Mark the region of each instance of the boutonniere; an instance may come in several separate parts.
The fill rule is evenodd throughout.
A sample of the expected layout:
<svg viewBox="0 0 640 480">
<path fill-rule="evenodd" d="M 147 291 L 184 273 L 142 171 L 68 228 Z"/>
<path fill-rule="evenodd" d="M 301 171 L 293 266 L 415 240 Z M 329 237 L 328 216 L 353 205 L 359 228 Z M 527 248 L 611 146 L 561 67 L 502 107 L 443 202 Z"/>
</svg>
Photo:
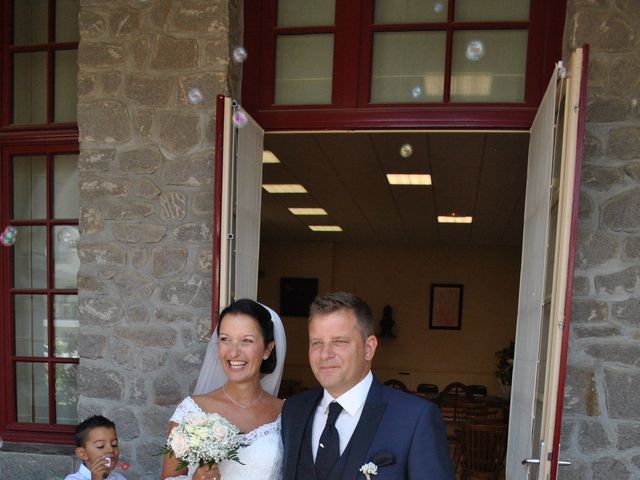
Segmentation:
<svg viewBox="0 0 640 480">
<path fill-rule="evenodd" d="M 367 480 L 371 480 L 371 476 L 373 476 L 377 475 L 377 470 L 378 468 L 376 464 L 372 462 L 368 462 L 360 467 L 360 472 L 361 472 L 365 475 L 366 479 Z"/>
<path fill-rule="evenodd" d="M 396 460 L 392 452 L 382 451 L 375 455 L 370 462 L 366 463 L 360 467 L 359 471 L 363 473 L 367 480 L 371 480 L 371 477 L 377 475 L 379 467 L 382 467 L 393 464 Z"/>
</svg>

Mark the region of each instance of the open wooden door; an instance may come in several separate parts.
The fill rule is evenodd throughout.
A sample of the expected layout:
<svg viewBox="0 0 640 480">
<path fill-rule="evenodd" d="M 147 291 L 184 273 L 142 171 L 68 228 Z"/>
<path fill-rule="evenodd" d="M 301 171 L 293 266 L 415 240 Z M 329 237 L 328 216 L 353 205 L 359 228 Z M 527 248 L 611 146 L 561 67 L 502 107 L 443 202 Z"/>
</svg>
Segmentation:
<svg viewBox="0 0 640 480">
<path fill-rule="evenodd" d="M 571 465 L 566 461 L 560 461 L 558 457 L 572 293 L 572 287 L 583 136 L 588 56 L 588 51 L 586 46 L 572 53 L 568 70 L 560 66 L 556 68 L 531 130 L 519 301 L 506 474 L 507 479 L 556 479 L 558 465 Z"/>
<path fill-rule="evenodd" d="M 235 100 L 219 95 L 217 99 L 216 130 L 216 172 L 222 172 L 216 175 L 214 210 L 214 274 L 217 278 L 213 283 L 212 313 L 219 311 L 233 301 L 240 298 L 256 299 L 257 295 L 260 224 L 263 143 L 264 131 Z M 242 121 L 238 122 L 233 121 L 234 116 Z"/>
</svg>

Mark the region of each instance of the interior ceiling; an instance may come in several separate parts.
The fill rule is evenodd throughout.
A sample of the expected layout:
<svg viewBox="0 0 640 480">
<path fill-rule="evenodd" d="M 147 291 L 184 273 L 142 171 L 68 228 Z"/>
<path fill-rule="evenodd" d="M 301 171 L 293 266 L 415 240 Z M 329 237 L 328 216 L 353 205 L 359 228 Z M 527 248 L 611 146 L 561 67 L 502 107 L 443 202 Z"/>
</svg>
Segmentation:
<svg viewBox="0 0 640 480">
<path fill-rule="evenodd" d="M 426 244 L 516 246 L 521 245 L 529 134 L 524 132 L 333 132 L 329 133 L 270 133 L 265 136 L 265 149 L 270 150 L 279 158 L 281 164 L 263 164 L 263 183 L 301 183 L 308 190 L 308 194 L 270 194 L 262 190 L 262 238 L 271 241 L 319 241 L 390 244 Z M 432 177 L 432 186 L 391 186 L 386 179 L 386 173 L 429 173 Z M 288 211 L 288 207 L 322 207 L 328 212 L 328 216 L 294 216 Z M 473 215 L 473 224 L 437 224 L 437 215 L 449 215 L 454 213 L 458 216 Z M 343 232 L 312 232 L 307 226 L 334 224 L 342 227 Z M 404 143 L 413 146 L 413 153 L 408 159 L 400 156 L 400 148 Z"/>
</svg>

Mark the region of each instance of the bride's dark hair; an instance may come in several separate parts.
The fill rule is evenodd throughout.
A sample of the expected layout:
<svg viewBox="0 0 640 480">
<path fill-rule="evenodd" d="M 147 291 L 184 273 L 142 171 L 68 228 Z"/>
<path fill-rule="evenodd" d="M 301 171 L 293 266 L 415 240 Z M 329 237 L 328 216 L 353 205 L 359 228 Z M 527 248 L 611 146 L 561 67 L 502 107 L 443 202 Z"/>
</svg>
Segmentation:
<svg viewBox="0 0 640 480">
<path fill-rule="evenodd" d="M 265 346 L 274 341 L 274 329 L 271 315 L 267 309 L 260 304 L 250 299 L 239 299 L 223 309 L 220 315 L 218 324 L 216 331 L 219 337 L 219 332 L 220 326 L 225 315 L 231 313 L 248 315 L 256 321 L 260 327 L 265 344 Z M 276 348 L 274 347 L 267 359 L 262 361 L 260 368 L 261 373 L 269 374 L 273 372 L 277 364 Z"/>
</svg>

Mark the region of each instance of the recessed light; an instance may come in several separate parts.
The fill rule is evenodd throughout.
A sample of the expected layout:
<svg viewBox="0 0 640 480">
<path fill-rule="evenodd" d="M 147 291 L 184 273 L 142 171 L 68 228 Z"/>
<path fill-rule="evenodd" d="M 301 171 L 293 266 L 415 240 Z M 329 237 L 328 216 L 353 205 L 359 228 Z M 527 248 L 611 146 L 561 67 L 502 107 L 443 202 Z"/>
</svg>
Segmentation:
<svg viewBox="0 0 640 480">
<path fill-rule="evenodd" d="M 262 163 L 265 164 L 274 164 L 281 163 L 277 157 L 272 151 L 268 150 L 264 150 L 263 152 L 262 159 Z"/>
<path fill-rule="evenodd" d="M 294 215 L 298 215 L 302 216 L 309 215 L 328 215 L 328 213 L 322 208 L 289 208 L 289 211 Z"/>
<path fill-rule="evenodd" d="M 262 184 L 263 188 L 270 193 L 307 193 L 307 190 L 300 184 Z"/>
<path fill-rule="evenodd" d="M 389 184 L 394 185 L 431 185 L 431 174 L 399 174 L 389 173 L 386 174 L 387 178 Z"/>
<path fill-rule="evenodd" d="M 309 227 L 312 231 L 319 232 L 339 232 L 343 231 L 341 227 L 336 225 L 310 225 Z"/>
<path fill-rule="evenodd" d="M 450 216 L 438 216 L 438 223 L 454 223 L 467 224 L 472 223 L 473 217 L 471 216 L 460 216 L 452 215 Z"/>
</svg>

